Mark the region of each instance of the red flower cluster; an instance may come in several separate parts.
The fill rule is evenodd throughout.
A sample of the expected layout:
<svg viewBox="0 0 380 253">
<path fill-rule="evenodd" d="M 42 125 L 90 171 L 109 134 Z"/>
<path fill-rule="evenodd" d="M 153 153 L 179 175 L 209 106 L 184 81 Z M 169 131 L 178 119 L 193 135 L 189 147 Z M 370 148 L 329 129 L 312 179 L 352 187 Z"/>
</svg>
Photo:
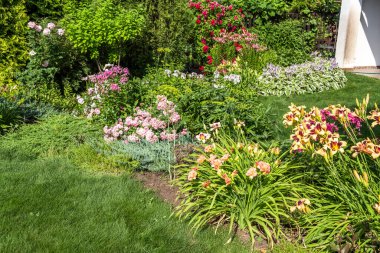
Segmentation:
<svg viewBox="0 0 380 253">
<path fill-rule="evenodd" d="M 221 4 L 216 1 L 207 0 L 203 0 L 196 2 L 190 0 L 188 5 L 190 9 L 194 9 L 197 14 L 196 22 L 199 26 L 200 33 L 201 37 L 201 48 L 203 53 L 206 54 L 206 61 L 209 65 L 213 64 L 213 59 L 211 55 L 208 55 L 212 46 L 216 42 L 212 39 L 221 33 L 226 32 L 239 32 L 241 28 L 241 21 L 244 16 L 241 9 L 235 10 L 232 5 L 226 6 Z M 236 46 L 237 51 L 239 51 L 243 48 L 240 44 Z"/>
<path fill-rule="evenodd" d="M 207 62 L 210 66 L 213 62 L 213 60 L 212 56 L 208 55 L 207 58 Z"/>
</svg>

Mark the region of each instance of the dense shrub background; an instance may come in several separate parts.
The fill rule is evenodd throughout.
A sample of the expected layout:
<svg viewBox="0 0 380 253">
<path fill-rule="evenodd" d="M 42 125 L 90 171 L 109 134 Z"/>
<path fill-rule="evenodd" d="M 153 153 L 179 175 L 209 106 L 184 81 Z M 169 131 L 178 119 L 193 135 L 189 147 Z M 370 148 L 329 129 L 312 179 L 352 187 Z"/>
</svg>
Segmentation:
<svg viewBox="0 0 380 253">
<path fill-rule="evenodd" d="M 195 22 L 191 13 L 187 5 L 188 0 L 158 0 L 154 1 L 148 0 L 139 0 L 135 1 L 129 0 L 122 0 L 125 4 L 130 6 L 141 5 L 145 11 L 146 23 L 146 28 L 140 38 L 128 44 L 126 49 L 128 52 L 127 57 L 121 62 L 130 68 L 132 72 L 138 75 L 143 74 L 146 67 L 154 65 L 156 66 L 164 64 L 167 65 L 173 64 L 181 68 L 186 67 L 190 68 L 198 61 L 195 50 L 194 35 Z"/>
<path fill-rule="evenodd" d="M 295 20 L 286 20 L 280 22 L 276 24 L 266 24 L 256 27 L 260 42 L 266 46 L 269 50 L 273 50 L 276 54 L 276 57 L 270 62 L 283 66 L 288 66 L 292 64 L 298 63 L 302 63 L 309 59 L 310 59 L 310 54 L 314 48 L 312 43 L 308 42 L 308 37 L 303 28 L 301 21 Z"/>
<path fill-rule="evenodd" d="M 9 94 L 16 89 L 15 76 L 15 72 L 19 69 L 24 66 L 27 58 L 27 46 L 24 34 L 26 30 L 26 23 L 28 19 L 27 14 L 26 16 L 25 0 L 9 0 L 9 1 L 0 1 L 0 94 L 6 93 Z"/>
</svg>

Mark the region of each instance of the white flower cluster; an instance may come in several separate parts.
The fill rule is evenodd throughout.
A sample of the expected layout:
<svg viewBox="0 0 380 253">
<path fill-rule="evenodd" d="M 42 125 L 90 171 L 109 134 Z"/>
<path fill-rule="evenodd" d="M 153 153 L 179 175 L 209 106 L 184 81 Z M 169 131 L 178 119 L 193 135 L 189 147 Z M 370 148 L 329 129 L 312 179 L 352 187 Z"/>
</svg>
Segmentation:
<svg viewBox="0 0 380 253">
<path fill-rule="evenodd" d="M 204 75 L 202 74 L 198 74 L 194 72 L 190 73 L 186 73 L 178 71 L 180 70 L 175 70 L 172 72 L 171 70 L 167 69 L 163 72 L 169 77 L 173 77 L 185 79 L 189 78 L 192 79 L 203 79 L 204 77 Z"/>
<path fill-rule="evenodd" d="M 232 82 L 235 84 L 237 84 L 241 82 L 241 76 L 236 74 L 232 74 L 224 76 L 224 80 Z"/>
</svg>

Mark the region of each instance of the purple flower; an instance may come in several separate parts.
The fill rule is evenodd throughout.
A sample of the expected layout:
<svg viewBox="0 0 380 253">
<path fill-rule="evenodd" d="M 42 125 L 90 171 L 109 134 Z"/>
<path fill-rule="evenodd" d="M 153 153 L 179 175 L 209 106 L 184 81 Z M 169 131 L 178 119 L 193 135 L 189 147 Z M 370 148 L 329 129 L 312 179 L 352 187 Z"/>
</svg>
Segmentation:
<svg viewBox="0 0 380 253">
<path fill-rule="evenodd" d="M 348 118 L 350 122 L 350 123 L 354 125 L 356 129 L 360 130 L 361 126 L 362 119 L 355 115 L 351 113 L 348 113 Z"/>
<path fill-rule="evenodd" d="M 328 130 L 333 133 L 338 131 L 340 129 L 333 123 L 329 123 L 325 124 L 327 125 L 327 130 Z"/>
</svg>

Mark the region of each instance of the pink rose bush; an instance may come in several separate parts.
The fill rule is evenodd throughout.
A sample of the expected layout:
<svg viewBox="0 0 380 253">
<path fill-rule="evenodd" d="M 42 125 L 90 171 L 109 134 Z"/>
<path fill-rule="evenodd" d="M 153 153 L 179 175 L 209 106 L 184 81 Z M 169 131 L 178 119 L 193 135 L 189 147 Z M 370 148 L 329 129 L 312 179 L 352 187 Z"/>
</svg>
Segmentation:
<svg viewBox="0 0 380 253">
<path fill-rule="evenodd" d="M 155 143 L 159 141 L 166 141 L 173 142 L 181 136 L 188 134 L 185 129 L 181 131 L 177 131 L 178 125 L 181 119 L 181 118 L 177 111 L 174 103 L 168 100 L 165 96 L 159 95 L 157 98 L 156 107 L 144 110 L 138 107 L 134 109 L 134 114 L 131 116 L 127 116 L 124 120 L 119 119 L 117 123 L 110 127 L 106 126 L 104 128 L 104 139 L 108 142 L 119 140 L 122 140 L 126 143 L 137 143 L 144 140 L 150 143 Z"/>
</svg>

